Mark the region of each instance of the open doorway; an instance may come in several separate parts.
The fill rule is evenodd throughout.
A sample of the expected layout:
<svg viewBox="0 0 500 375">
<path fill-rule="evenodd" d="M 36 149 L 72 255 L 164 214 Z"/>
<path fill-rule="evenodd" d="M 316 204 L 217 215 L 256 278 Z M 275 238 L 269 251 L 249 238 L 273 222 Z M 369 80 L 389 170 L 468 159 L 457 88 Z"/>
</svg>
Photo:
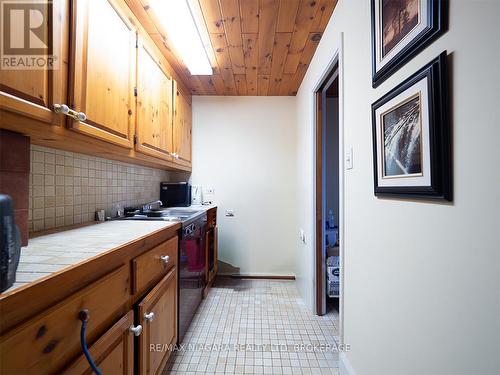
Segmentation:
<svg viewBox="0 0 500 375">
<path fill-rule="evenodd" d="M 340 311 L 341 277 L 340 245 L 342 240 L 340 236 L 341 200 L 341 159 L 339 85 L 339 66 L 338 61 L 333 64 L 316 92 L 316 311 L 318 315 L 332 314 L 338 316 Z"/>
</svg>

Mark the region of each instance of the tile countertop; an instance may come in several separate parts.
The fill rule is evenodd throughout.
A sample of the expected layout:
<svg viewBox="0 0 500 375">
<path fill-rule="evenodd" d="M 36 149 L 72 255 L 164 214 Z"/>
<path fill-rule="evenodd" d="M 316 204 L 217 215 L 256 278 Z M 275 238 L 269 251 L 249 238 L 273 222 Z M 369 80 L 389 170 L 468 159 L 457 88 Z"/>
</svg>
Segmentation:
<svg viewBox="0 0 500 375">
<path fill-rule="evenodd" d="M 8 293 L 22 286 L 32 283 L 63 269 L 89 259 L 95 256 L 139 239 L 160 230 L 176 225 L 176 222 L 154 221 L 122 221 L 118 220 L 92 224 L 78 228 L 60 231 L 30 238 L 28 246 L 21 249 L 20 261 L 16 275 L 16 283 L 9 289 L 2 293 Z"/>
</svg>

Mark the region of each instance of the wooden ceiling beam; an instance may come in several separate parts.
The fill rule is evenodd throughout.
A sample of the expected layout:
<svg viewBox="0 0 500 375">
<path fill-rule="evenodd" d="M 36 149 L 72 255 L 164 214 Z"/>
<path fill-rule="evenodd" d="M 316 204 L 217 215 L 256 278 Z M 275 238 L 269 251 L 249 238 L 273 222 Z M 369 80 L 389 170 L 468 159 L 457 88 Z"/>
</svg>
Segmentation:
<svg viewBox="0 0 500 375">
<path fill-rule="evenodd" d="M 192 76 L 186 66 L 171 44 L 156 15 L 150 6 L 150 0 L 125 0 L 146 31 L 157 45 L 175 73 L 174 78 L 181 81 L 187 90 L 196 95 L 295 95 L 301 83 L 321 37 L 336 6 L 338 0 L 188 0 L 204 46 L 213 71 L 212 76 Z"/>
<path fill-rule="evenodd" d="M 325 29 L 332 15 L 338 0 L 321 0 L 318 10 L 314 18 L 313 24 L 310 29 L 310 32 L 320 32 L 322 33 Z"/>
<path fill-rule="evenodd" d="M 239 0 L 220 0 L 221 13 L 223 18 L 224 30 L 231 62 L 233 73 L 240 75 L 245 74 L 245 70 L 243 50 L 242 35 Z"/>
<path fill-rule="evenodd" d="M 258 41 L 259 53 L 259 60 L 258 73 L 261 75 L 269 75 L 271 70 L 272 56 L 274 44 L 274 36 L 276 28 L 278 11 L 279 11 L 279 2 L 275 0 L 260 0 L 259 21 L 259 37 Z"/>
<path fill-rule="evenodd" d="M 269 76 L 267 75 L 258 75 L 258 95 L 261 96 L 266 96 L 268 95 L 269 81 Z"/>
<path fill-rule="evenodd" d="M 241 27 L 242 34 L 254 34 L 258 33 L 259 27 L 259 0 L 240 0 Z"/>
<path fill-rule="evenodd" d="M 278 20 L 277 25 L 276 32 L 290 32 L 290 33 L 294 31 L 295 22 L 298 9 L 301 0 L 280 0 L 279 9 Z"/>
<path fill-rule="evenodd" d="M 288 56 L 285 64 L 284 73 L 295 73 L 309 34 L 313 21 L 318 9 L 318 2 L 315 0 L 301 0 L 301 2 L 298 10 Z"/>
<path fill-rule="evenodd" d="M 257 90 L 258 82 L 257 76 L 258 72 L 258 34 L 254 33 L 250 33 L 248 34 L 243 34 L 243 47 L 245 63 L 246 78 L 247 84 L 247 89 L 248 95 L 258 95 L 258 88 Z"/>
<path fill-rule="evenodd" d="M 211 42 L 215 52 L 216 59 L 220 68 L 220 73 L 224 82 L 225 88 L 225 95 L 236 95 L 236 87 L 235 85 L 230 56 L 228 51 L 226 38 L 224 32 L 219 34 L 210 34 Z"/>
<path fill-rule="evenodd" d="M 218 0 L 199 0 L 199 4 L 202 10 L 203 15 L 205 20 L 208 31 L 209 34 L 213 34 L 224 33 L 224 27 L 222 17 Z"/>
<path fill-rule="evenodd" d="M 282 79 L 284 64 L 287 56 L 292 33 L 276 33 L 274 40 L 274 46 L 272 58 L 271 72 L 270 76 L 269 89 L 268 95 L 274 96 L 279 95 L 279 89 Z"/>
</svg>

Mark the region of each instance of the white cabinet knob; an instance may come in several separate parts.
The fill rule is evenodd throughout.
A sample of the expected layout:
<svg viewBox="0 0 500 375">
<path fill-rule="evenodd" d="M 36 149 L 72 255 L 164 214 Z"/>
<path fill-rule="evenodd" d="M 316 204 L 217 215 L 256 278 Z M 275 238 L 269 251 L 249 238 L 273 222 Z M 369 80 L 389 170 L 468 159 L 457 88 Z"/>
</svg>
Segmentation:
<svg viewBox="0 0 500 375">
<path fill-rule="evenodd" d="M 134 336 L 139 336 L 142 332 L 142 325 L 139 325 L 135 326 L 131 325 L 129 329 L 130 332 L 134 334 Z"/>
<path fill-rule="evenodd" d="M 160 256 L 160 260 L 165 264 L 168 264 L 169 260 L 170 257 L 167 255 L 162 255 L 164 256 Z"/>
<path fill-rule="evenodd" d="M 149 312 L 151 313 L 145 313 L 144 315 L 144 319 L 149 322 L 153 321 L 154 316 L 155 316 L 154 312 Z"/>
</svg>

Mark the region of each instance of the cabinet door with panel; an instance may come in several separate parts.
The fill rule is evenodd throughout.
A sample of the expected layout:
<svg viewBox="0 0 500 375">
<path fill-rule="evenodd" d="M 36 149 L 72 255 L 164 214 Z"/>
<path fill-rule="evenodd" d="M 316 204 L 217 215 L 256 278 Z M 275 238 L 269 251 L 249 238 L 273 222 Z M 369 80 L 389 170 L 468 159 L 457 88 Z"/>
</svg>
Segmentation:
<svg viewBox="0 0 500 375">
<path fill-rule="evenodd" d="M 36 4 L 27 4 L 19 9 L 19 3 L 14 2 L 2 4 L 7 12 L 7 6 L 14 6 L 10 14 L 17 9 L 18 14 L 25 15 L 33 5 L 39 12 L 34 15 L 41 15 L 41 24 L 37 31 L 37 35 L 33 34 L 29 42 L 39 46 L 42 51 L 37 51 L 44 57 L 54 55 L 53 65 L 42 64 L 32 68 L 19 70 L 14 66 L 2 68 L 0 76 L 0 109 L 12 112 L 52 125 L 62 125 L 64 117 L 53 111 L 54 104 L 63 104 L 66 99 L 69 33 L 68 29 L 69 7 L 69 0 L 62 0 L 49 2 L 40 2 Z M 17 39 L 22 38 L 22 33 L 17 29 Z M 32 61 L 30 56 L 19 55 L 27 58 Z M 25 42 L 23 39 L 16 42 Z M 38 40 L 41 35 L 43 40 Z M 11 43 L 15 42 L 15 38 Z"/>
<path fill-rule="evenodd" d="M 191 150 L 192 140 L 191 136 L 192 126 L 192 111 L 191 96 L 185 94 L 176 87 L 175 106 L 174 129 L 174 152 L 177 162 L 181 164 L 191 166 Z"/>
<path fill-rule="evenodd" d="M 69 127 L 76 131 L 125 147 L 133 148 L 133 134 L 135 126 L 135 99 L 134 92 L 136 76 L 136 45 L 137 39 L 136 30 L 124 8 L 124 5 L 116 0 L 73 0 L 73 62 L 72 85 L 70 106 L 78 112 L 83 112 L 86 116 L 85 120 L 71 119 Z"/>
<path fill-rule="evenodd" d="M 126 312 L 126 305 L 130 295 L 130 275 L 128 266 L 122 266 L 47 310 L 37 315 L 20 326 L 0 337 L 0 374 L 52 374 L 59 373 L 60 369 L 81 353 L 80 336 L 81 323 L 78 318 L 80 311 L 84 309 L 88 310 L 90 317 L 87 327 L 86 338 L 89 343 L 95 342 L 112 323 Z"/>
<path fill-rule="evenodd" d="M 103 374 L 130 375 L 134 374 L 134 334 L 130 331 L 130 327 L 134 325 L 134 316 L 133 311 L 129 311 L 90 347 L 89 351 L 96 365 Z M 65 375 L 92 375 L 93 373 L 85 356 L 82 354 L 79 358 L 68 367 L 63 373 Z"/>
<path fill-rule="evenodd" d="M 156 374 L 160 373 L 171 353 L 172 345 L 176 344 L 177 336 L 177 268 L 174 267 L 151 291 L 138 305 L 138 316 L 139 322 L 143 327 L 142 333 L 139 337 L 139 373 L 144 375 L 147 374 Z"/>
<path fill-rule="evenodd" d="M 137 137 L 136 150 L 145 153 L 155 157 L 171 160 L 171 154 L 173 149 L 173 80 L 166 72 L 165 65 L 159 51 L 153 46 L 139 38 L 137 54 L 137 116 L 136 133 Z"/>
</svg>

